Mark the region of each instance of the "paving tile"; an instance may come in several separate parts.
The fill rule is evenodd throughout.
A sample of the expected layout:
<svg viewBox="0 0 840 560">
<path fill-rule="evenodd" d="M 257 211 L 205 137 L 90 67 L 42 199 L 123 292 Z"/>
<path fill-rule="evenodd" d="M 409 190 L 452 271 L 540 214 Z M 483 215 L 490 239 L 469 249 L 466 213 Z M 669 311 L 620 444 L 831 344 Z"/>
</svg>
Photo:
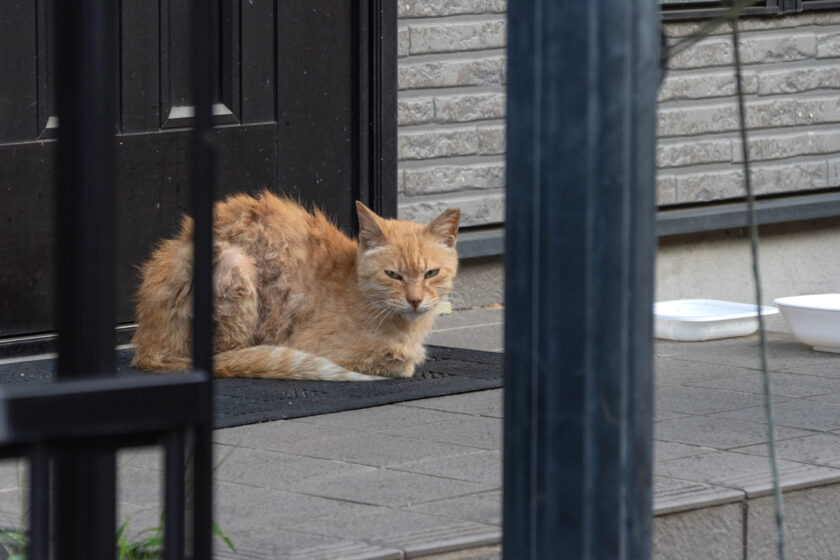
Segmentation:
<svg viewBox="0 0 840 560">
<path fill-rule="evenodd" d="M 163 470 L 163 451 L 161 447 L 146 447 L 144 448 L 130 448 L 122 449 L 117 452 L 117 461 L 118 467 L 128 466 L 150 470 Z M 218 457 L 218 452 L 215 456 Z"/>
<path fill-rule="evenodd" d="M 661 421 L 685 417 L 689 415 L 656 409 L 654 411 L 654 421 L 657 422 Z"/>
<path fill-rule="evenodd" d="M 495 351 L 503 346 L 503 328 L 501 324 L 480 326 L 473 326 L 434 331 L 425 338 L 425 344 L 489 351 Z"/>
<path fill-rule="evenodd" d="M 24 515 L 24 507 L 23 503 L 24 495 L 16 488 L 8 488 L 0 491 L 0 528 L 17 528 L 27 526 L 27 521 Z"/>
<path fill-rule="evenodd" d="M 759 369 L 758 335 L 753 336 L 702 342 L 686 342 L 658 341 L 656 345 L 657 355 L 712 364 L 728 365 Z M 836 355 L 817 352 L 800 343 L 787 333 L 767 332 L 768 365 L 771 370 L 778 370 L 826 363 L 837 359 Z"/>
<path fill-rule="evenodd" d="M 301 481 L 316 477 L 344 475 L 371 469 L 370 467 L 345 462 L 293 455 L 276 452 L 237 447 L 230 447 L 233 451 L 226 460 L 217 466 L 214 472 L 214 479 L 268 488 L 294 489 Z"/>
<path fill-rule="evenodd" d="M 840 404 L 840 392 L 832 393 L 810 397 L 813 400 L 835 404 Z"/>
<path fill-rule="evenodd" d="M 420 425 L 452 419 L 458 416 L 439 410 L 418 409 L 394 404 L 369 408 L 307 417 L 298 420 L 302 422 L 351 430 L 370 432 Z"/>
<path fill-rule="evenodd" d="M 767 494 L 773 490 L 769 462 L 765 457 L 725 451 L 717 451 L 694 457 L 677 459 L 657 464 L 654 471 L 657 475 L 689 481 L 744 490 L 749 498 Z M 840 480 L 840 469 L 835 469 L 778 459 L 779 477 L 784 490 L 799 488 Z"/>
<path fill-rule="evenodd" d="M 777 426 L 783 426 L 822 431 L 830 431 L 840 428 L 840 405 L 809 399 L 800 399 L 783 402 L 774 405 L 774 420 Z M 765 412 L 764 407 L 752 407 L 738 410 L 717 413 L 711 416 L 718 418 L 725 418 L 763 422 L 765 418 Z"/>
<path fill-rule="evenodd" d="M 502 494 L 500 489 L 454 498 L 446 499 L 408 507 L 408 511 L 423 513 L 455 519 L 471 521 L 494 526 L 501 526 L 502 512 Z"/>
<path fill-rule="evenodd" d="M 469 481 L 501 487 L 502 479 L 502 456 L 500 451 L 485 451 L 468 454 L 420 461 L 392 466 L 391 469 Z"/>
<path fill-rule="evenodd" d="M 654 441 L 654 462 L 656 463 L 673 459 L 698 455 L 715 451 L 714 448 L 664 441 Z"/>
<path fill-rule="evenodd" d="M 727 504 L 719 506 L 665 515 L 657 515 L 653 520 L 652 544 L 654 560 L 694 560 L 700 558 L 704 560 L 722 560 L 743 559 L 743 540 L 744 530 L 743 509 L 741 504 Z"/>
<path fill-rule="evenodd" d="M 314 522 L 289 527 L 298 531 L 379 545 L 388 548 L 404 550 L 426 542 L 436 535 L 448 537 L 453 532 L 464 534 L 484 534 L 493 528 L 476 522 L 419 513 L 412 511 L 388 509 L 371 514 L 349 518 L 345 516 L 326 516 Z"/>
<path fill-rule="evenodd" d="M 468 548 L 483 547 L 490 545 L 496 545 L 501 543 L 501 527 L 481 526 L 471 529 L 455 526 L 446 530 L 427 533 L 418 533 L 412 536 L 412 540 L 403 547 L 404 554 L 406 559 L 419 558 L 426 558 L 430 555 L 435 555 Z"/>
<path fill-rule="evenodd" d="M 221 481 L 215 484 L 215 519 L 226 533 L 233 533 L 259 527 L 281 527 L 296 523 L 307 523 L 329 514 L 341 514 L 350 518 L 373 511 L 372 506 L 361 503 L 354 503 L 344 500 L 337 500 L 315 495 L 267 488 L 259 488 L 245 485 Z M 311 481 L 320 479 L 308 479 L 301 486 L 311 485 Z"/>
<path fill-rule="evenodd" d="M 386 469 L 378 469 L 345 476 L 322 478 L 312 478 L 301 482 L 296 488 L 296 492 L 364 504 L 400 507 L 423 502 L 469 494 L 494 488 L 492 485 L 483 484 Z"/>
<path fill-rule="evenodd" d="M 804 463 L 840 468 L 840 434 L 830 433 L 820 433 L 776 442 L 776 454 L 778 458 L 796 461 Z M 746 453 L 766 457 L 769 453 L 767 443 L 757 445 L 750 446 L 734 449 L 740 453 Z"/>
<path fill-rule="evenodd" d="M 759 422 L 750 422 L 720 417 L 699 416 L 662 421 L 654 424 L 654 438 L 660 440 L 723 449 L 761 443 L 767 441 L 767 430 L 765 425 Z M 776 430 L 776 439 L 784 439 L 810 434 L 804 430 L 780 426 Z"/>
<path fill-rule="evenodd" d="M 127 466 L 118 468 L 117 483 L 118 501 L 142 508 L 159 506 L 162 502 L 163 476 L 162 472 Z"/>
<path fill-rule="evenodd" d="M 504 320 L 504 309 L 490 310 L 480 308 L 460 311 L 445 315 L 441 315 L 436 318 L 432 332 L 449 329 L 482 325 L 499 324 L 503 324 Z"/>
<path fill-rule="evenodd" d="M 480 391 L 442 397 L 430 398 L 406 402 L 399 405 L 405 407 L 417 407 L 480 416 L 487 416 L 501 419 L 503 412 L 503 389 L 492 389 L 490 390 Z"/>
<path fill-rule="evenodd" d="M 670 411 L 689 414 L 703 414 L 743 408 L 762 404 L 764 398 L 753 394 L 704 388 L 660 384 L 655 387 L 655 406 L 657 410 Z"/>
<path fill-rule="evenodd" d="M 676 358 L 656 356 L 655 361 L 655 378 L 657 383 L 684 385 L 707 386 L 711 382 L 718 379 L 725 379 L 737 374 L 756 370 L 729 365 L 715 364 Z"/>
<path fill-rule="evenodd" d="M 502 560 L 501 545 L 489 545 L 491 546 L 473 547 L 436 554 L 433 556 L 427 556 L 424 560 Z"/>
<path fill-rule="evenodd" d="M 774 397 L 789 398 L 796 398 L 807 397 L 832 393 L 840 393 L 840 378 L 834 379 L 816 376 L 772 371 L 770 372 L 771 388 Z M 728 377 L 702 380 L 689 384 L 700 387 L 711 387 L 724 390 L 737 391 L 762 395 L 764 391 L 763 377 L 760 371 L 739 369 L 737 373 Z"/>
<path fill-rule="evenodd" d="M 502 424 L 501 419 L 493 418 L 469 416 L 464 416 L 457 419 L 414 427 L 388 431 L 388 433 L 419 439 L 448 443 L 470 447 L 489 449 L 501 449 L 502 440 L 501 435 Z"/>
<path fill-rule="evenodd" d="M 323 426 L 311 423 L 294 420 L 280 420 L 217 430 L 213 432 L 214 442 L 237 446 L 284 451 L 285 446 L 302 441 L 315 441 L 341 437 L 356 433 L 352 430 L 331 426 Z"/>
<path fill-rule="evenodd" d="M 213 553 L 215 557 L 221 559 L 263 560 L 268 559 L 303 560 L 322 560 L 328 558 L 339 558 L 349 560 L 400 560 L 403 556 L 401 551 L 358 542 L 272 527 L 261 527 L 236 532 L 229 535 L 237 548 L 237 555 L 217 546 Z"/>
<path fill-rule="evenodd" d="M 19 459 L 12 459 L 0 461 L 0 492 L 18 488 L 20 486 L 26 485 L 28 478 L 28 467 L 26 461 Z"/>
<path fill-rule="evenodd" d="M 406 437 L 384 433 L 354 433 L 345 437 L 319 441 L 303 441 L 284 446 L 288 453 L 301 456 L 328 459 L 377 467 L 402 464 L 425 459 L 457 455 L 472 452 L 474 448 L 463 447 L 456 444 Z"/>
<path fill-rule="evenodd" d="M 840 485 L 835 484 L 784 493 L 784 509 L 786 548 L 790 559 L 836 559 L 840 550 L 840 533 L 837 529 L 837 524 L 840 517 Z M 774 502 L 772 496 L 751 500 L 747 512 L 747 559 L 775 558 L 777 554 L 777 535 Z"/>
<path fill-rule="evenodd" d="M 822 361 L 818 363 L 803 366 L 799 366 L 783 370 L 792 373 L 797 373 L 825 377 L 829 378 L 840 379 L 840 357 L 837 357 L 833 360 Z"/>
<path fill-rule="evenodd" d="M 653 503 L 654 515 L 661 515 L 741 501 L 745 499 L 745 493 L 740 490 L 660 476 L 653 476 Z"/>
</svg>

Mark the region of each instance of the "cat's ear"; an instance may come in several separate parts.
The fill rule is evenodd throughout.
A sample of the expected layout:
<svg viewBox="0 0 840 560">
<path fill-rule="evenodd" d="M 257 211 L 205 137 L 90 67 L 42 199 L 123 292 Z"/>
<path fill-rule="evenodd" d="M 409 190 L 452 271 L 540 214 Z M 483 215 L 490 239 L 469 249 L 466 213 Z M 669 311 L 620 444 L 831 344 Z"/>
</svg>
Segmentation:
<svg viewBox="0 0 840 560">
<path fill-rule="evenodd" d="M 361 248 L 365 251 L 385 244 L 385 238 L 379 224 L 379 217 L 362 203 L 356 200 L 356 206 L 359 224 L 359 241 Z"/>
<path fill-rule="evenodd" d="M 445 211 L 426 226 L 427 231 L 434 235 L 445 245 L 451 248 L 455 246 L 457 236 L 460 217 L 460 209 L 454 208 L 450 208 Z"/>
</svg>

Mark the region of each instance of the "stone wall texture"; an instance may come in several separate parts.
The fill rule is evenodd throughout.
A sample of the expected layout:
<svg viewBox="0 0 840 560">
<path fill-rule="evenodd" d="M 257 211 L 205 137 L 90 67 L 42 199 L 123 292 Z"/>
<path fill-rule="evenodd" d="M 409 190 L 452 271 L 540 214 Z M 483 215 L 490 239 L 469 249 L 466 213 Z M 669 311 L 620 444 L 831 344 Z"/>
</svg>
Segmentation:
<svg viewBox="0 0 840 560">
<path fill-rule="evenodd" d="M 464 227 L 501 223 L 504 217 L 505 88 L 506 0 L 399 0 L 399 27 L 398 31 L 399 213 L 402 218 L 424 221 L 450 205 L 462 207 Z M 840 184 L 840 12 L 814 12 L 785 17 L 741 19 L 743 73 L 753 185 L 759 195 L 815 190 Z M 659 95 L 657 164 L 659 205 L 721 201 L 743 195 L 742 151 L 737 111 L 731 37 L 723 27 L 673 58 Z M 695 32 L 697 23 L 669 23 L 665 29 L 671 43 Z"/>
<path fill-rule="evenodd" d="M 399 211 L 400 218 L 426 221 L 450 205 L 462 208 L 462 225 L 471 226 L 499 223 L 504 219 L 504 189 L 506 46 L 506 0 L 397 0 L 399 17 L 398 39 Z"/>
</svg>

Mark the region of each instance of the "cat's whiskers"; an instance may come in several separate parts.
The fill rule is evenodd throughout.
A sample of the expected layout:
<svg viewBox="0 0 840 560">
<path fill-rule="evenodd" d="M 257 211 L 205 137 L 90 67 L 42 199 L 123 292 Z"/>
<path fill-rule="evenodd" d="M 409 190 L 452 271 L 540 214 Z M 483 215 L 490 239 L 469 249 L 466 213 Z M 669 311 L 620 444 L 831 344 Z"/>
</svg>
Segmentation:
<svg viewBox="0 0 840 560">
<path fill-rule="evenodd" d="M 373 324 L 376 320 L 383 316 L 387 316 L 390 308 L 383 306 L 373 315 L 366 320 L 364 327 L 365 330 L 369 329 Z M 377 328 L 372 330 L 378 330 L 378 326 Z"/>
<path fill-rule="evenodd" d="M 367 304 L 369 308 L 373 308 L 375 312 L 366 314 L 367 316 L 363 325 L 363 330 L 367 330 L 372 326 L 374 322 L 381 318 L 384 313 L 387 317 L 387 314 L 390 309 L 390 298 L 373 301 Z"/>
<path fill-rule="evenodd" d="M 395 310 L 389 308 L 385 308 L 386 313 L 384 314 L 376 328 L 377 332 L 379 330 L 386 319 L 390 317 L 390 316 L 394 311 Z"/>
</svg>

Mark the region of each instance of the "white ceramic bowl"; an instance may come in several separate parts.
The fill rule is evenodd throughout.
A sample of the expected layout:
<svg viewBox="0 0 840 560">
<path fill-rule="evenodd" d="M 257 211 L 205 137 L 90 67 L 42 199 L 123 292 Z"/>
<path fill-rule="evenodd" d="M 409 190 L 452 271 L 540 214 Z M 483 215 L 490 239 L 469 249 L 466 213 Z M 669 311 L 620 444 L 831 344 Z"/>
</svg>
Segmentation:
<svg viewBox="0 0 840 560">
<path fill-rule="evenodd" d="M 654 329 L 656 338 L 684 341 L 701 341 L 750 335 L 758 329 L 758 314 L 756 305 L 709 299 L 687 299 L 658 302 L 654 303 Z M 778 310 L 770 306 L 761 306 L 762 315 L 778 314 Z"/>
<path fill-rule="evenodd" d="M 822 351 L 840 353 L 840 293 L 830 293 L 777 298 L 773 301 L 779 308 L 794 335 L 802 342 L 813 347 L 815 350 Z"/>
</svg>

